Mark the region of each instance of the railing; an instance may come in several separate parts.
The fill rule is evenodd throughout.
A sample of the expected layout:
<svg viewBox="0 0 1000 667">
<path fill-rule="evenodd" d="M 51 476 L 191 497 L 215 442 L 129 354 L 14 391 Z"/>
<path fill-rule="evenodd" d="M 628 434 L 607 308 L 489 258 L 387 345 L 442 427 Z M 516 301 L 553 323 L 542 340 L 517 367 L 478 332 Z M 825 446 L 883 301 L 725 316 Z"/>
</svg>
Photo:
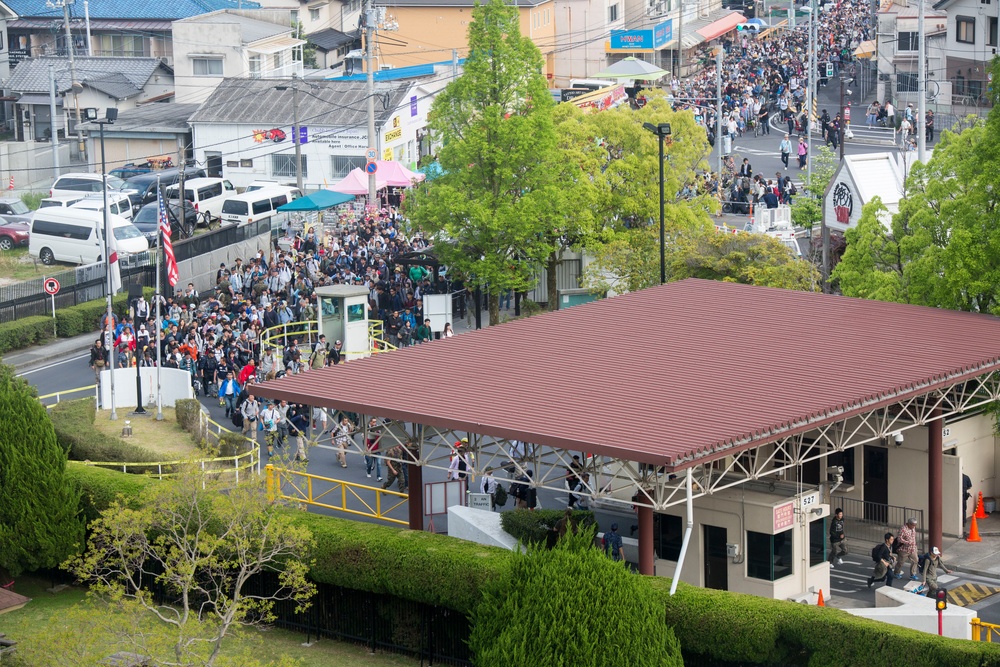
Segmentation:
<svg viewBox="0 0 1000 667">
<path fill-rule="evenodd" d="M 841 496 L 833 496 L 832 505 L 843 509 L 845 518 L 845 531 L 848 539 L 855 544 L 859 543 L 872 545 L 883 541 L 885 532 L 890 532 L 897 536 L 900 529 L 909 518 L 917 518 L 917 554 L 926 552 L 925 544 L 923 514 L 923 510 L 854 499 Z M 867 553 L 862 548 L 861 553 Z"/>
<path fill-rule="evenodd" d="M 388 515 L 394 511 L 407 505 L 407 494 L 366 485 L 329 478 L 300 471 L 275 467 L 269 464 L 265 468 L 266 489 L 270 500 L 282 499 L 305 505 L 310 505 L 407 526 L 409 521 Z M 363 492 L 368 498 L 362 498 Z M 374 501 L 370 499 L 374 492 Z"/>
<path fill-rule="evenodd" d="M 380 320 L 369 320 L 369 354 L 376 354 L 384 352 L 394 351 L 398 348 L 386 340 L 383 328 L 383 322 Z"/>
<path fill-rule="evenodd" d="M 52 405 L 57 404 L 62 400 L 68 400 L 69 395 L 87 393 L 93 392 L 99 403 L 99 398 L 96 384 L 82 387 L 61 391 L 39 396 L 38 400 L 48 407 Z M 50 400 L 54 398 L 54 402 L 45 402 Z"/>
<path fill-rule="evenodd" d="M 311 346 L 317 341 L 320 334 L 318 321 L 314 320 L 299 321 L 276 325 L 268 328 L 261 332 L 260 339 L 262 349 L 273 348 L 281 350 L 292 337 L 298 339 L 300 343 L 307 343 Z"/>
<path fill-rule="evenodd" d="M 176 476 L 185 467 L 191 465 L 198 467 L 203 473 L 223 474 L 230 473 L 234 474 L 234 481 L 239 484 L 241 471 L 258 472 L 260 467 L 259 449 L 255 448 L 247 452 L 232 456 L 193 460 L 181 460 L 157 462 L 112 462 L 68 461 L 67 463 L 75 465 L 91 466 L 119 470 L 124 473 L 131 474 L 149 475 L 161 480 Z"/>
<path fill-rule="evenodd" d="M 1000 641 L 1000 625 L 984 622 L 977 618 L 971 619 L 972 631 L 972 641 L 992 643 L 995 634 Z"/>
</svg>

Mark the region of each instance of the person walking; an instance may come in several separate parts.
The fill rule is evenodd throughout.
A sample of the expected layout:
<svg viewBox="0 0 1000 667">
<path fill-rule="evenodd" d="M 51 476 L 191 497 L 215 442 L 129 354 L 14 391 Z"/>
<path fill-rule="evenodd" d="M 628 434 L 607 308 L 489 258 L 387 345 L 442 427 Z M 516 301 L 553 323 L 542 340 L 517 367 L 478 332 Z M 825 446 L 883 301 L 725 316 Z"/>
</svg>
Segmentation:
<svg viewBox="0 0 1000 667">
<path fill-rule="evenodd" d="M 932 110 L 928 110 L 925 115 L 925 135 L 926 143 L 932 143 L 934 138 L 934 114 Z"/>
<path fill-rule="evenodd" d="M 618 533 L 618 523 L 612 523 L 610 532 L 604 534 L 603 541 L 605 553 L 614 561 L 619 562 L 625 560 L 622 537 Z"/>
<path fill-rule="evenodd" d="M 806 164 L 808 148 L 804 136 L 799 136 L 797 152 L 799 162 L 798 166 L 800 170 L 806 169 Z"/>
<path fill-rule="evenodd" d="M 308 464 L 306 440 L 306 433 L 309 426 L 309 421 L 306 415 L 306 407 L 299 407 L 288 420 L 290 432 L 295 435 L 296 439 L 297 451 L 295 459 Z"/>
<path fill-rule="evenodd" d="M 875 565 L 873 573 L 867 580 L 868 589 L 872 587 L 875 581 L 885 581 L 886 585 L 892 586 L 893 575 L 891 570 L 894 560 L 891 549 L 894 539 L 893 534 L 887 532 L 884 536 L 884 542 L 878 545 L 873 549 L 872 556 Z"/>
<path fill-rule="evenodd" d="M 929 553 L 923 557 L 922 582 L 927 597 L 934 598 L 939 588 L 937 576 L 937 568 L 939 567 L 944 570 L 947 575 L 952 572 L 943 561 L 940 549 L 935 545 Z"/>
<path fill-rule="evenodd" d="M 832 569 L 835 565 L 842 565 L 843 561 L 842 556 L 848 554 L 847 540 L 845 534 L 844 517 L 842 508 L 836 508 L 829 530 L 830 548 L 829 562 Z"/>
<path fill-rule="evenodd" d="M 335 428 L 334 437 L 334 444 L 337 451 L 337 458 L 342 468 L 347 468 L 346 455 L 348 448 L 352 441 L 352 434 L 355 428 L 347 416 L 344 415 L 340 422 Z"/>
<path fill-rule="evenodd" d="M 397 445 L 386 451 L 386 468 L 387 470 L 386 479 L 382 486 L 383 489 L 388 489 L 392 484 L 398 480 L 398 491 L 404 494 L 407 490 L 407 485 L 403 471 L 406 464 L 394 459 L 406 459 L 404 449 L 401 445 Z"/>
<path fill-rule="evenodd" d="M 250 439 L 256 444 L 257 423 L 260 411 L 259 405 L 253 394 L 248 394 L 247 398 L 243 403 L 240 409 L 243 419 L 242 434 Z"/>
<path fill-rule="evenodd" d="M 779 145 L 781 160 L 784 166 L 784 170 L 788 171 L 788 161 L 792 148 L 790 140 L 790 135 L 786 133 Z"/>
<path fill-rule="evenodd" d="M 266 408 L 261 411 L 260 417 L 262 424 L 262 429 L 264 433 L 268 456 L 272 456 L 274 447 L 278 438 L 278 425 L 281 420 L 281 415 L 277 407 L 277 402 L 272 399 L 268 404 Z"/>
<path fill-rule="evenodd" d="M 100 373 L 109 363 L 109 355 L 108 350 L 104 345 L 103 340 L 99 338 L 95 340 L 95 344 L 91 347 L 90 354 L 90 366 L 95 374 L 95 379 L 99 381 L 100 377 Z"/>
<path fill-rule="evenodd" d="M 225 405 L 225 411 L 226 417 L 233 417 L 237 411 L 236 406 L 241 389 L 234 377 L 234 373 L 230 371 L 226 374 L 226 378 L 222 383 L 219 389 L 219 396 Z"/>
<path fill-rule="evenodd" d="M 492 468 L 489 467 L 485 469 L 481 482 L 481 493 L 490 495 L 491 512 L 496 510 L 496 502 L 495 497 L 496 491 L 499 485 L 495 477 L 494 478 Z"/>
<path fill-rule="evenodd" d="M 910 579 L 914 581 L 918 579 L 917 575 L 918 569 L 918 560 L 916 554 L 916 535 L 915 530 L 917 523 L 916 517 L 910 517 L 901 528 L 897 540 L 898 544 L 896 550 L 897 557 L 894 569 L 894 575 L 897 579 L 902 578 L 902 569 L 904 561 L 910 563 Z"/>
<path fill-rule="evenodd" d="M 366 475 L 370 480 L 373 469 L 376 475 L 377 481 L 382 482 L 381 460 L 377 455 L 379 451 L 381 432 L 376 416 L 369 419 L 366 437 L 366 452 L 365 457 Z"/>
</svg>

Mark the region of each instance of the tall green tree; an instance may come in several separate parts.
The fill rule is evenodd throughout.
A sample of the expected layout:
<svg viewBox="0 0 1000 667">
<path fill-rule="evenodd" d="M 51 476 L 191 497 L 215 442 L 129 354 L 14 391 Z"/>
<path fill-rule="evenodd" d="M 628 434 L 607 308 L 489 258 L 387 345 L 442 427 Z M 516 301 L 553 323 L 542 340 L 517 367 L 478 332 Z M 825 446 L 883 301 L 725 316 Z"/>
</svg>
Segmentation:
<svg viewBox="0 0 1000 667">
<path fill-rule="evenodd" d="M 491 0 L 474 8 L 468 34 L 469 52 L 462 75 L 448 85 L 436 98 L 429 115 L 430 129 L 442 144 L 438 159 L 446 173 L 415 192 L 407 211 L 413 223 L 431 239 L 438 259 L 469 278 L 469 283 L 489 287 L 490 324 L 499 323 L 499 292 L 510 290 L 522 291 L 533 287 L 533 268 L 547 261 L 552 249 L 543 236 L 549 224 L 554 195 L 558 195 L 557 175 L 548 167 L 558 161 L 552 154 L 557 146 L 552 114 L 554 103 L 542 74 L 543 60 L 538 48 L 520 33 L 520 16 L 517 8 L 500 0 Z"/>
<path fill-rule="evenodd" d="M 813 153 L 809 158 L 812 162 L 812 177 L 805 180 L 804 191 L 798 197 L 794 198 L 791 211 L 793 224 L 810 229 L 813 225 L 821 223 L 822 213 L 822 202 L 827 188 L 839 164 L 839 159 L 836 153 L 826 146 L 813 143 Z"/>
<path fill-rule="evenodd" d="M 889 214 L 879 197 L 874 197 L 864 206 L 857 226 L 846 230 L 847 248 L 841 260 L 831 274 L 831 279 L 840 286 L 840 292 L 846 296 L 892 302 L 907 302 L 903 281 L 903 266 L 899 247 L 885 223 Z"/>
<path fill-rule="evenodd" d="M 57 442 L 55 431 L 45 409 L 37 399 L 35 390 L 24 380 L 16 376 L 12 367 L 0 363 L 0 583 L 25 571 L 54 567 L 82 545 L 84 526 L 78 515 L 79 492 L 73 489 L 64 476 L 67 455 Z"/>
</svg>

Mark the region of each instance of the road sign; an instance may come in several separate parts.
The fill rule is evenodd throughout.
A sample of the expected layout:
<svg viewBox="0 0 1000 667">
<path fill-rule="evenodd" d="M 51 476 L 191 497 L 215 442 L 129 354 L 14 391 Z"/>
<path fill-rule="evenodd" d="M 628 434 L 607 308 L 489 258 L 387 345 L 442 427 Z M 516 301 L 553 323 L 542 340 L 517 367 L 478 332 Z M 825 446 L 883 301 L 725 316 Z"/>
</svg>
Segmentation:
<svg viewBox="0 0 1000 667">
<path fill-rule="evenodd" d="M 368 175 L 375 175 L 378 169 L 378 166 L 376 162 L 372 161 L 367 163 L 365 169 Z"/>
<path fill-rule="evenodd" d="M 368 148 L 366 151 L 366 158 L 369 162 L 377 160 L 378 153 L 376 148 Z"/>
<path fill-rule="evenodd" d="M 49 278 L 44 281 L 44 291 L 48 294 L 53 296 L 59 292 L 60 288 L 60 284 L 57 279 L 53 278 Z"/>
</svg>

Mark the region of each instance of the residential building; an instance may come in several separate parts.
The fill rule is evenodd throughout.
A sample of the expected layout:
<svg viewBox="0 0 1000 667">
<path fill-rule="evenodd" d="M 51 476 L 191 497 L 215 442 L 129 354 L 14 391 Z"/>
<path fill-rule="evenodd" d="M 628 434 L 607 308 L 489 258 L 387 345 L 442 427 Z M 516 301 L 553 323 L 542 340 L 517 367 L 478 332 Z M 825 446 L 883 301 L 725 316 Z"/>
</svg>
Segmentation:
<svg viewBox="0 0 1000 667">
<path fill-rule="evenodd" d="M 317 66 L 321 69 L 335 69 L 341 66 L 347 53 L 354 48 L 360 48 L 360 39 L 358 30 L 362 0 L 261 0 L 262 6 L 267 9 L 282 9 L 289 12 L 291 22 L 297 26 L 299 30 L 297 37 L 305 38 L 316 47 Z"/>
<path fill-rule="evenodd" d="M 78 55 L 137 58 L 142 57 L 163 58 L 172 66 L 171 21 L 235 6 L 232 0 L 172 0 L 168 2 L 136 2 L 132 0 L 95 0 L 86 4 L 80 0 L 64 0 L 68 13 L 73 52 Z M 55 3 L 44 0 L 4 0 L 8 8 L 18 17 L 7 24 L 11 66 L 15 66 L 23 60 L 44 55 L 66 55 L 68 51 L 64 20 L 63 2 Z M 245 0 L 240 4 L 247 9 L 258 7 L 256 2 Z"/>
<path fill-rule="evenodd" d="M 5 81 L 9 80 L 11 66 L 10 66 L 9 43 L 7 39 L 3 39 L 2 36 L 7 34 L 7 27 L 12 20 L 16 19 L 16 15 L 6 2 L 0 2 L 0 36 L 0 80 Z"/>
<path fill-rule="evenodd" d="M 998 42 L 998 15 L 1000 11 L 1000 2 L 993 0 L 942 0 L 933 5 L 935 10 L 946 13 L 947 18 L 944 69 L 937 80 L 944 92 L 946 81 L 951 87 L 951 100 L 954 104 L 964 106 L 988 106 L 987 92 L 990 83 L 988 78 L 990 63 L 997 54 Z"/>
<path fill-rule="evenodd" d="M 181 150 L 187 157 L 192 142 L 191 131 L 188 121 L 200 105 L 194 104 L 160 103 L 140 106 L 122 111 L 114 123 L 105 125 L 104 132 L 105 163 L 108 171 L 129 164 L 143 164 L 151 159 L 163 156 L 171 157 L 174 164 L 178 164 Z M 98 124 L 85 122 L 78 127 L 84 134 L 87 144 L 87 154 L 91 156 L 91 167 L 98 171 L 102 162 L 101 147 Z M 209 175 L 221 175 L 221 166 L 218 174 Z"/>
<path fill-rule="evenodd" d="M 90 107 L 101 109 L 112 107 L 122 110 L 133 108 L 141 103 L 165 100 L 173 97 L 174 79 L 172 70 L 159 59 L 145 58 L 76 57 L 75 61 L 76 81 L 80 87 L 74 92 L 69 59 L 46 56 L 25 60 L 15 68 L 6 87 L 13 96 L 17 96 L 14 129 L 16 139 L 22 141 L 37 141 L 49 138 L 55 125 L 57 136 L 68 136 L 74 134 L 78 116 L 77 111 Z M 54 71 L 57 110 L 54 125 L 51 119 L 50 65 Z"/>
<path fill-rule="evenodd" d="M 427 114 L 435 94 L 445 84 L 442 75 L 421 78 L 378 81 L 376 93 L 376 138 L 370 142 L 367 132 L 367 94 L 365 81 L 224 79 L 191 118 L 195 161 L 213 170 L 214 165 L 221 165 L 222 175 L 238 187 L 245 187 L 255 180 L 270 179 L 293 184 L 297 176 L 293 127 L 298 113 L 302 159 L 302 178 L 307 191 L 335 184 L 353 169 L 366 163 L 365 151 L 371 144 L 384 159 L 395 159 L 414 166 L 421 153 L 421 141 L 426 135 Z"/>
<path fill-rule="evenodd" d="M 570 87 L 570 80 L 587 78 L 607 67 L 607 58 L 605 44 L 608 34 L 608 13 L 612 11 L 609 7 L 608 0 L 556 0 L 554 10 L 556 34 L 560 36 L 558 45 L 553 54 L 554 85 L 559 88 Z M 614 3 L 615 12 L 620 12 L 620 7 Z"/>
<path fill-rule="evenodd" d="M 289 14 L 287 10 L 223 10 L 173 22 L 177 101 L 183 103 L 203 102 L 224 79 L 250 78 L 250 79 L 299 77 L 303 76 L 302 47 L 306 40 L 295 37 Z"/>
<path fill-rule="evenodd" d="M 897 108 L 904 109 L 908 103 L 917 104 L 918 77 L 919 29 L 918 23 L 919 7 L 918 1 L 907 2 L 903 4 L 885 2 L 878 12 L 878 31 L 876 64 L 879 76 L 875 96 L 880 101 L 891 100 Z M 946 76 L 946 44 L 947 16 L 945 12 L 926 3 L 924 7 L 928 98 L 936 104 L 938 109 L 951 106 L 952 87 Z M 871 103 L 872 99 L 856 101 L 859 106 L 864 107 Z"/>
</svg>

